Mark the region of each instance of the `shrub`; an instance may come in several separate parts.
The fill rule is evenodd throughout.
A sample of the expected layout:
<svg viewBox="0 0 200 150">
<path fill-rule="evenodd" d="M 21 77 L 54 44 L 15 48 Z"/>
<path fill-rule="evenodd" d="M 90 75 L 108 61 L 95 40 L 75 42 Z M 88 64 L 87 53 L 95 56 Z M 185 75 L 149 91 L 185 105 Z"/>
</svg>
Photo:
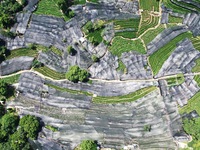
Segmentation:
<svg viewBox="0 0 200 150">
<path fill-rule="evenodd" d="M 5 96 L 6 97 L 8 93 L 8 84 L 2 80 L 0 80 L 0 96 Z"/>
<path fill-rule="evenodd" d="M 80 150 L 97 150 L 97 143 L 96 145 L 95 141 L 91 140 L 86 140 L 82 141 L 79 147 L 80 147 Z"/>
<path fill-rule="evenodd" d="M 98 62 L 99 60 L 99 58 L 97 56 L 93 55 L 91 56 L 93 57 L 91 57 L 93 61 L 94 62 Z"/>
<path fill-rule="evenodd" d="M 68 46 L 67 49 L 68 54 L 72 56 L 76 54 L 76 50 L 71 46 Z"/>
<path fill-rule="evenodd" d="M 31 138 L 32 139 L 36 139 L 38 135 L 39 129 L 39 122 L 38 120 L 35 116 L 27 115 L 21 118 L 19 123 L 21 127 L 25 132 L 26 134 L 27 132 L 27 137 Z"/>
<path fill-rule="evenodd" d="M 7 135 L 14 133 L 17 129 L 17 128 L 19 121 L 19 117 L 12 113 L 7 113 L 9 114 L 6 114 L 2 117 L 1 122 L 1 131 L 5 131 Z"/>
<path fill-rule="evenodd" d="M 84 82 L 86 82 L 88 80 L 89 74 L 86 70 L 84 70 L 80 69 L 77 65 L 70 67 L 69 71 L 66 73 L 66 78 L 70 81 L 75 82 L 75 83 L 79 81 Z"/>
</svg>

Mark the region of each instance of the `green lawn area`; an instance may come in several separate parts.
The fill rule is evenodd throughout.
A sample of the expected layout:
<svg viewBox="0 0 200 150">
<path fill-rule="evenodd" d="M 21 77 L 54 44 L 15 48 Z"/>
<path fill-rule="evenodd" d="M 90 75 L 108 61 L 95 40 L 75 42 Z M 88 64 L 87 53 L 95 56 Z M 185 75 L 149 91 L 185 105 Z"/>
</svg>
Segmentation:
<svg viewBox="0 0 200 150">
<path fill-rule="evenodd" d="M 198 49 L 196 50 L 200 51 L 200 36 L 196 36 L 198 37 L 192 37 L 191 40 L 195 49 Z"/>
<path fill-rule="evenodd" d="M 115 37 L 112 42 L 111 47 L 110 45 L 109 49 L 113 55 L 119 56 L 120 57 L 123 52 L 135 51 L 139 53 L 144 54 L 146 53 L 145 48 L 142 43 L 140 39 L 136 40 L 132 41 L 134 40 L 125 39 L 121 37 Z"/>
<path fill-rule="evenodd" d="M 168 20 L 169 18 L 168 22 L 171 23 L 182 23 L 183 22 L 183 18 L 173 16 L 169 15 L 169 16 Z"/>
<path fill-rule="evenodd" d="M 165 29 L 164 25 L 159 25 L 156 29 L 150 30 L 147 32 L 141 37 L 144 41 L 145 45 L 146 45 L 152 41 L 155 37 Z"/>
<path fill-rule="evenodd" d="M 164 63 L 175 49 L 177 44 L 177 43 L 186 38 L 191 38 L 192 36 L 193 35 L 189 32 L 184 32 L 186 33 L 183 33 L 176 37 L 161 48 L 155 52 L 151 55 L 150 54 L 149 61 L 149 62 L 151 66 L 154 76 L 158 73 Z"/>
<path fill-rule="evenodd" d="M 200 75 L 196 75 L 195 74 L 194 79 L 197 83 L 200 88 Z"/>
<path fill-rule="evenodd" d="M 7 56 L 6 59 L 11 59 L 15 57 L 25 56 L 36 57 L 38 55 L 38 51 L 37 50 L 33 50 L 29 48 L 19 48 L 21 49 L 12 50 L 10 51 L 10 55 Z"/>
<path fill-rule="evenodd" d="M 150 15 L 148 11 L 144 11 L 143 13 L 142 11 L 142 17 L 141 26 L 138 31 L 137 36 L 139 36 L 144 33 L 147 29 L 155 27 L 157 24 L 158 26 L 159 18 L 159 17 L 154 16 Z"/>
<path fill-rule="evenodd" d="M 140 9 L 151 11 L 153 10 L 158 12 L 159 10 L 159 1 L 155 0 L 141 0 L 139 1 L 140 3 Z"/>
<path fill-rule="evenodd" d="M 153 91 L 157 89 L 157 87 L 151 86 L 153 87 L 149 87 L 143 88 L 130 94 L 122 96 L 110 97 L 104 97 L 98 96 L 93 98 L 93 102 L 96 103 L 107 103 L 105 104 L 120 103 L 131 102 L 143 97 Z"/>
<path fill-rule="evenodd" d="M 21 74 L 16 74 L 18 75 L 14 75 L 10 77 L 2 78 L 0 80 L 5 82 L 9 84 L 12 84 L 17 83 L 19 78 Z"/>
<path fill-rule="evenodd" d="M 59 8 L 57 4 L 57 0 L 40 0 L 36 11 L 34 13 L 39 15 L 41 14 L 54 16 L 63 18 L 63 20 L 64 18 L 66 22 L 68 20 L 71 19 L 66 16 L 66 14 L 65 16 Z"/>
<path fill-rule="evenodd" d="M 200 92 L 197 92 L 192 98 L 188 100 L 188 104 L 183 107 L 179 109 L 179 111 L 181 114 L 186 113 L 188 113 L 194 110 L 196 110 L 199 115 L 200 115 Z"/>
<path fill-rule="evenodd" d="M 169 86 L 173 86 L 182 84 L 185 80 L 185 79 L 183 74 L 177 74 L 177 77 L 169 78 L 166 80 L 168 85 Z"/>
<path fill-rule="evenodd" d="M 54 132 L 59 131 L 58 128 L 50 125 L 45 125 L 45 129 L 46 128 Z"/>
<path fill-rule="evenodd" d="M 200 72 L 200 58 L 195 60 L 196 65 L 192 68 L 192 72 Z"/>
<path fill-rule="evenodd" d="M 173 9 L 174 12 L 176 12 L 184 14 L 188 12 L 192 12 L 190 10 L 183 8 L 174 4 L 169 0 L 163 0 L 164 5 L 168 8 L 169 8 Z M 180 2 L 179 1 L 179 3 L 180 3 Z"/>
<path fill-rule="evenodd" d="M 54 85 L 50 84 L 46 84 L 46 85 L 59 91 L 66 92 L 73 94 L 83 94 L 89 96 L 91 96 L 94 95 L 88 92 L 76 90 L 68 89 L 69 88 L 64 88 Z"/>
<path fill-rule="evenodd" d="M 45 76 L 49 77 L 56 80 L 65 79 L 65 74 L 57 72 L 45 66 L 44 67 L 34 68 L 34 70 L 44 75 Z"/>
</svg>

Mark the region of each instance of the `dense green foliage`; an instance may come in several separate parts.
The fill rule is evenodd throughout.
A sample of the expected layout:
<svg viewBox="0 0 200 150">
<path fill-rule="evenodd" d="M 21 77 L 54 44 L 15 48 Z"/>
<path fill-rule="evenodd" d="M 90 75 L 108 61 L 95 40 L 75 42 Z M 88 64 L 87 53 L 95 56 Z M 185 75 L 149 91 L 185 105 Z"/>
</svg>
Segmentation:
<svg viewBox="0 0 200 150">
<path fill-rule="evenodd" d="M 34 116 L 28 115 L 25 116 L 20 119 L 20 120 L 19 124 L 21 128 L 25 131 L 26 134 L 27 132 L 27 137 L 31 138 L 32 139 L 36 139 L 38 135 L 39 127 L 39 123 L 38 119 Z"/>
<path fill-rule="evenodd" d="M 2 80 L 0 80 L 0 96 L 5 96 L 6 97 L 8 93 L 8 84 Z"/>
<path fill-rule="evenodd" d="M 10 113 L 6 114 L 1 118 L 1 133 L 6 133 L 6 135 L 9 134 L 11 134 L 15 132 L 17 128 L 19 121 L 19 117 L 14 114 Z"/>
<path fill-rule="evenodd" d="M 80 150 L 97 150 L 97 143 L 96 145 L 95 141 L 91 140 L 85 140 L 83 141 L 82 141 L 79 147 Z"/>
<path fill-rule="evenodd" d="M 99 20 L 93 23 L 90 21 L 85 24 L 82 28 L 82 29 L 85 34 L 87 39 L 96 46 L 100 43 L 101 43 L 103 39 L 101 35 L 102 35 L 102 32 L 104 28 L 104 24 L 105 22 L 101 20 Z"/>
<path fill-rule="evenodd" d="M 71 81 L 76 83 L 77 82 L 79 81 L 84 82 L 88 81 L 89 73 L 85 70 L 80 69 L 79 67 L 75 65 L 75 66 L 70 67 L 69 71 L 66 73 L 66 78 Z"/>
<path fill-rule="evenodd" d="M 15 21 L 15 16 L 16 12 L 17 12 L 21 11 L 24 6 L 26 3 L 27 2 L 23 0 L 21 5 L 20 3 L 19 3 L 15 0 L 3 0 L 2 2 L 1 0 L 0 11 L 0 27 L 3 28 L 7 28 L 12 26 Z"/>
<path fill-rule="evenodd" d="M 21 129 L 18 129 L 15 133 L 10 136 L 9 140 L 11 148 L 15 150 L 24 150 L 22 149 L 26 150 L 30 150 L 31 148 L 30 143 L 28 143 L 28 139 L 25 132 L 20 128 Z"/>
</svg>

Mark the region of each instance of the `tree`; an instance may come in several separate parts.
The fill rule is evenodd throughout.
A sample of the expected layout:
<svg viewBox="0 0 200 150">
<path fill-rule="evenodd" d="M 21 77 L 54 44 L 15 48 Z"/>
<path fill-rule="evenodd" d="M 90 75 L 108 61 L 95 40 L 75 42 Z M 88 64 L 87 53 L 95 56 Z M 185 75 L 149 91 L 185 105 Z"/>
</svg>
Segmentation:
<svg viewBox="0 0 200 150">
<path fill-rule="evenodd" d="M 66 78 L 71 81 L 76 83 L 77 82 L 79 81 L 84 82 L 88 80 L 89 74 L 86 70 L 84 70 L 80 69 L 77 65 L 70 67 L 69 71 L 66 73 Z"/>
<path fill-rule="evenodd" d="M 27 139 L 26 134 L 20 127 L 19 130 L 15 132 L 15 133 L 11 135 L 9 139 L 11 147 L 15 150 L 22 150 L 24 148 L 28 141 L 28 137 Z"/>
<path fill-rule="evenodd" d="M 16 115 L 12 113 L 7 113 L 9 114 L 6 114 L 2 117 L 1 122 L 1 130 L 6 132 L 7 134 L 8 135 L 14 133 L 16 131 L 19 121 L 19 117 Z"/>
<path fill-rule="evenodd" d="M 79 147 L 80 147 L 80 150 L 97 150 L 97 143 L 96 145 L 95 141 L 91 140 L 86 140 L 82 141 Z"/>
<path fill-rule="evenodd" d="M 0 80 L 0 96 L 2 96 L 6 97 L 8 93 L 8 84 L 2 80 Z"/>
<path fill-rule="evenodd" d="M 5 46 L 0 46 L 0 61 L 3 61 L 4 60 L 6 56 L 6 52 L 7 50 Z"/>
<path fill-rule="evenodd" d="M 27 115 L 23 117 L 20 119 L 20 120 L 19 124 L 21 128 L 25 131 L 26 134 L 27 132 L 27 137 L 31 138 L 32 139 L 36 139 L 38 135 L 40 125 L 38 120 L 35 116 Z"/>
<path fill-rule="evenodd" d="M 93 57 L 91 57 L 93 61 L 94 62 L 98 62 L 99 60 L 99 58 L 97 56 L 93 55 L 91 56 Z"/>
<path fill-rule="evenodd" d="M 68 46 L 67 49 L 69 55 L 75 55 L 76 54 L 76 50 L 71 46 Z"/>
</svg>

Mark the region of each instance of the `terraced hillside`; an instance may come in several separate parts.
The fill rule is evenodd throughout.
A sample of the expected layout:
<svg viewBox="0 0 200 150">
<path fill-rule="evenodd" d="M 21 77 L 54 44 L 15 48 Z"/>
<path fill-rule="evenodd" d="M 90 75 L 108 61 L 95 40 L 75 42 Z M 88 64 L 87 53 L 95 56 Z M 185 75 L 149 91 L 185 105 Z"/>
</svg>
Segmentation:
<svg viewBox="0 0 200 150">
<path fill-rule="evenodd" d="M 4 81 L 11 90 L 6 98 L 0 89 L 1 107 L 6 114 L 13 114 L 23 116 L 28 114 L 38 117 L 40 121 L 41 129 L 36 140 L 26 139 L 32 149 L 59 150 L 83 150 L 81 143 L 86 140 L 91 140 L 96 143 L 99 149 L 107 148 L 119 150 L 124 149 L 158 150 L 192 148 L 199 150 L 198 126 L 199 118 L 200 66 L 200 13 L 200 0 L 87 0 L 61 1 L 56 0 L 31 0 L 24 6 L 22 11 L 15 12 L 16 21 L 13 26 L 6 28 L 0 25 L 0 82 L 3 89 Z M 13 132 L 6 140 L 0 142 L 0 147 L 9 146 L 9 139 L 11 139 L 11 147 L 17 143 L 11 138 L 17 138 Z M 16 126 L 16 133 L 22 129 Z M 4 128 L 0 118 L 0 128 Z M 194 125 L 189 128 L 188 122 Z M 22 149 L 22 145 L 16 144 Z"/>
</svg>

